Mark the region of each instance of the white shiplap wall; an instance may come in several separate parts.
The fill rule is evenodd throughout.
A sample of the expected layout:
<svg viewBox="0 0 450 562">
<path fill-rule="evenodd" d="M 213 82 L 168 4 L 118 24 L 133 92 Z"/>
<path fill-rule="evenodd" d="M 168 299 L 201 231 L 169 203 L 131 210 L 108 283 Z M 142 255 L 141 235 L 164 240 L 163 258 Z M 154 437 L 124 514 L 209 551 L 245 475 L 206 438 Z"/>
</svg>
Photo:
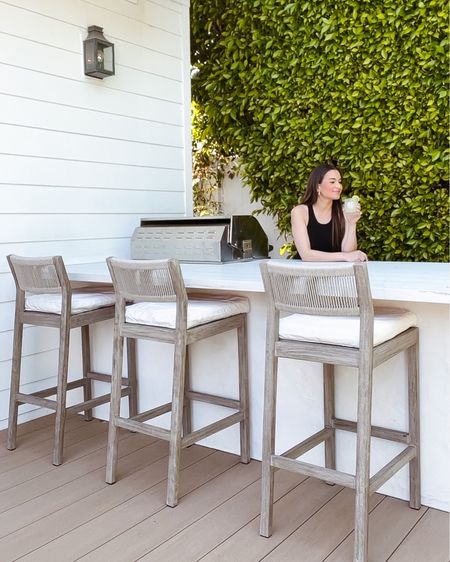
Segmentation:
<svg viewBox="0 0 450 562">
<path fill-rule="evenodd" d="M 190 136 L 189 33 L 189 0 L 0 0 L 0 428 L 6 426 L 12 347 L 14 288 L 5 257 L 10 253 L 25 255 L 62 255 L 68 264 L 100 261 L 109 255 L 128 255 L 130 235 L 142 216 L 188 216 L 192 213 Z M 23 378 L 27 391 L 47 386 L 55 370 L 57 338 L 55 330 L 26 327 L 24 339 Z M 82 45 L 89 25 L 102 25 L 106 37 L 115 44 L 116 75 L 102 80 L 86 77 L 83 72 Z M 38 414 L 33 407 L 21 406 L 22 421 Z M 77 366 L 77 358 L 71 358 L 71 365 Z"/>
</svg>

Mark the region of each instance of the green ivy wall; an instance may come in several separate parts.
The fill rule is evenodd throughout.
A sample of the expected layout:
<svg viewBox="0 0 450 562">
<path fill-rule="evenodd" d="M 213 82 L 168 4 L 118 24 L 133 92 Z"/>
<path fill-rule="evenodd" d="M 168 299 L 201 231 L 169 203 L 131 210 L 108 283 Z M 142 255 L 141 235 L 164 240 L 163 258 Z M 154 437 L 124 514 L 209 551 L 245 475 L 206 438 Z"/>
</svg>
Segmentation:
<svg viewBox="0 0 450 562">
<path fill-rule="evenodd" d="M 243 178 L 250 188 L 254 200 L 259 200 L 265 211 L 274 216 L 282 233 L 289 233 L 289 212 L 303 193 L 310 170 L 323 161 L 336 161 L 343 171 L 346 193 L 360 195 L 363 213 L 358 230 L 360 247 L 374 260 L 447 261 L 449 225 L 448 184 L 448 24 L 447 3 L 443 0 L 316 0 L 312 1 L 252 0 L 191 0 L 191 57 L 193 67 L 192 94 L 203 119 L 202 135 L 225 154 L 238 156 Z"/>
</svg>

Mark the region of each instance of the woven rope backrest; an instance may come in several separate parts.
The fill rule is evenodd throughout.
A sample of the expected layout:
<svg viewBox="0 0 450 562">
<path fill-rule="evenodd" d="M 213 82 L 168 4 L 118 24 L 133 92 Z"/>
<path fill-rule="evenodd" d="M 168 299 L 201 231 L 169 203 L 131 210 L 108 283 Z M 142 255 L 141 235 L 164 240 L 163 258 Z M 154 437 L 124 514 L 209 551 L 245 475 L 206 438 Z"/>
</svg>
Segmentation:
<svg viewBox="0 0 450 562">
<path fill-rule="evenodd" d="M 128 301 L 176 301 L 177 296 L 177 292 L 184 292 L 184 286 L 182 282 L 181 271 L 177 260 L 121 260 L 114 258 L 108 258 L 107 261 L 113 281 L 116 293 Z"/>
<path fill-rule="evenodd" d="M 43 257 L 33 258 L 10 255 L 8 261 L 17 286 L 22 290 L 31 293 L 56 293 L 61 292 L 62 282 L 58 273 L 57 266 L 62 274 L 65 271 L 64 265 L 61 256 L 49 257 Z"/>
<path fill-rule="evenodd" d="M 360 314 L 360 303 L 353 264 L 332 265 L 318 264 L 313 265 L 276 263 L 268 262 L 261 265 L 262 272 L 266 291 L 270 291 L 273 304 L 277 310 L 281 311 L 315 315 L 356 316 Z"/>
</svg>

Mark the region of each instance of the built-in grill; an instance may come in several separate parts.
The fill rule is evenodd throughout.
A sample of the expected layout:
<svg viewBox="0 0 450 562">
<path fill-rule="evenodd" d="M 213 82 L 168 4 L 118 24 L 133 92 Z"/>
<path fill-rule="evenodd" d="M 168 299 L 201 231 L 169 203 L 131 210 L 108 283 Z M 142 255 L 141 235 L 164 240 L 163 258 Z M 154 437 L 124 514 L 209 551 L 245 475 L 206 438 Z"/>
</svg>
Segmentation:
<svg viewBox="0 0 450 562">
<path fill-rule="evenodd" d="M 133 234 L 131 242 L 131 258 L 136 259 L 156 259 L 175 258 L 181 261 L 190 262 L 214 262 L 219 263 L 240 260 L 249 260 L 268 257 L 269 248 L 267 236 L 256 218 L 250 215 L 234 215 L 230 217 L 204 217 L 160 219 L 141 219 L 140 227 L 136 228 Z"/>
</svg>

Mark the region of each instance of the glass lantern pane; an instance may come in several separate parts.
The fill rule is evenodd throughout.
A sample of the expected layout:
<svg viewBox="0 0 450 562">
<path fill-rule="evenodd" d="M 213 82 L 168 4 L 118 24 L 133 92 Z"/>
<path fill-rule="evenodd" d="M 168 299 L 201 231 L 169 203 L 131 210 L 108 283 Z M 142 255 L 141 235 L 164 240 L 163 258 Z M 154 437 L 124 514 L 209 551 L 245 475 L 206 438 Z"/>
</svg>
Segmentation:
<svg viewBox="0 0 450 562">
<path fill-rule="evenodd" d="M 86 72 L 96 71 L 95 70 L 96 66 L 95 51 L 95 47 L 94 42 L 90 41 L 89 41 L 85 43 L 85 64 Z"/>
<path fill-rule="evenodd" d="M 104 70 L 109 72 L 113 72 L 114 68 L 113 53 L 113 47 L 105 47 L 103 51 L 103 66 Z"/>
<path fill-rule="evenodd" d="M 104 69 L 104 54 L 102 46 L 99 45 L 97 48 L 96 57 L 96 64 L 97 70 L 101 71 L 102 70 Z"/>
</svg>

